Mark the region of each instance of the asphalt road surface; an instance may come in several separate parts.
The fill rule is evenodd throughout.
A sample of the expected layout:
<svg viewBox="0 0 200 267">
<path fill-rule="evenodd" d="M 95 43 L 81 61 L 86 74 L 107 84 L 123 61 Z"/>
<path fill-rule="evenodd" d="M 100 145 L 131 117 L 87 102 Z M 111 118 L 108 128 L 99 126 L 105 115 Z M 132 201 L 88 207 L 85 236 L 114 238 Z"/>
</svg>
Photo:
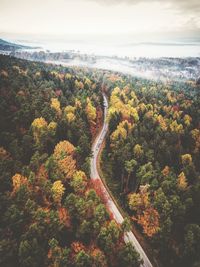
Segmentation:
<svg viewBox="0 0 200 267">
<path fill-rule="evenodd" d="M 108 130 L 108 124 L 106 120 L 108 109 L 108 102 L 106 97 L 104 93 L 103 95 L 104 103 L 104 121 L 102 129 L 100 133 L 94 142 L 92 148 L 92 153 L 93 155 L 91 161 L 91 179 L 98 179 L 101 186 L 105 195 L 105 198 L 107 202 L 107 206 L 109 210 L 113 215 L 113 216 L 117 223 L 121 224 L 123 222 L 124 218 L 115 204 L 113 200 L 103 183 L 97 169 L 97 160 L 100 149 L 105 137 Z M 143 249 L 137 240 L 132 231 L 130 231 L 126 233 L 125 232 L 124 239 L 126 243 L 130 242 L 135 248 L 140 255 L 141 259 L 143 260 L 143 264 L 140 266 L 147 267 L 153 267 L 150 261 L 145 253 Z"/>
</svg>

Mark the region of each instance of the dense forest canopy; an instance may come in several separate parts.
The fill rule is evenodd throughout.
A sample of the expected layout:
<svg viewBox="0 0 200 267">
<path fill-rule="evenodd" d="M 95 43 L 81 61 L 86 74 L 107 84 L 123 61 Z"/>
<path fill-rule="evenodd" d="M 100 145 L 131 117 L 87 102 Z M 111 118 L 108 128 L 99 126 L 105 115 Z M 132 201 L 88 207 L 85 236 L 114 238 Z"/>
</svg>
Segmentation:
<svg viewBox="0 0 200 267">
<path fill-rule="evenodd" d="M 0 119 L 1 123 L 0 142 L 0 213 L 0 265 L 5 267 L 20 266 L 68 266 L 72 267 L 119 266 L 140 266 L 140 257 L 131 244 L 124 244 L 123 232 L 131 228 L 128 218 L 121 226 L 116 223 L 106 207 L 102 194 L 89 178 L 90 170 L 91 146 L 102 125 L 103 117 L 103 104 L 102 89 L 109 100 L 108 118 L 109 128 L 101 160 L 101 168 L 106 182 L 113 194 L 128 216 L 131 222 L 144 237 L 161 266 L 183 267 L 197 267 L 200 263 L 200 144 L 200 86 L 194 81 L 178 82 L 169 80 L 165 82 L 143 79 L 108 71 L 76 67 L 72 68 L 28 61 L 7 56 L 0 56 Z"/>
<path fill-rule="evenodd" d="M 101 194 L 95 190 L 89 179 L 89 162 L 91 154 L 91 144 L 101 124 L 103 115 L 101 90 L 102 74 L 97 71 L 93 72 L 77 68 L 71 69 L 21 60 L 5 56 L 0 56 L 0 118 L 1 124 L 0 143 L 0 214 L 0 265 L 5 267 L 20 266 L 26 267 L 63 266 L 79 267 L 110 266 L 140 266 L 140 257 L 131 244 L 124 244 L 123 234 L 127 227 L 127 223 L 120 226 L 115 222 L 102 201 Z"/>
<path fill-rule="evenodd" d="M 199 84 L 190 81 L 184 82 L 169 81 L 165 83 L 139 79 L 118 74 L 108 78 L 106 90 L 110 98 L 109 117 L 109 130 L 101 164 L 108 184 L 121 204 L 129 214 L 133 221 L 144 234 L 154 250 L 165 266 L 200 266 L 200 208 L 200 91 Z"/>
</svg>

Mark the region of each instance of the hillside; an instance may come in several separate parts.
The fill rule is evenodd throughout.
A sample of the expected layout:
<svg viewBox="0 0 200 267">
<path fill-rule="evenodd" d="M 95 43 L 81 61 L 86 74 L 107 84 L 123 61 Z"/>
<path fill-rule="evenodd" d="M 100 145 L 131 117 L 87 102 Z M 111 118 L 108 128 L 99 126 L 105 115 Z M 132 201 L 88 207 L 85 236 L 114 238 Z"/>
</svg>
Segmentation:
<svg viewBox="0 0 200 267">
<path fill-rule="evenodd" d="M 33 47 L 21 45 L 10 42 L 8 42 L 2 39 L 0 39 L 0 50 L 5 51 L 10 51 L 24 49 L 32 49 L 37 47 Z"/>
</svg>

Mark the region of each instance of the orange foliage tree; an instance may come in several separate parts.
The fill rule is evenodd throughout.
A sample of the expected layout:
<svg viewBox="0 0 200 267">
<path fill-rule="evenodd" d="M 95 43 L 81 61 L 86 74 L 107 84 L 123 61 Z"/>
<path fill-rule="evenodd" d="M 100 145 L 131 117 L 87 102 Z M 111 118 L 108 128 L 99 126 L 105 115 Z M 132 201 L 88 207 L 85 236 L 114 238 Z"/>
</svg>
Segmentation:
<svg viewBox="0 0 200 267">
<path fill-rule="evenodd" d="M 148 187 L 147 185 L 145 186 L 140 187 L 140 192 L 138 193 L 133 193 L 129 194 L 128 198 L 128 202 L 130 209 L 134 211 L 136 215 L 132 219 L 138 222 L 137 223 L 141 225 L 145 234 L 149 237 L 153 236 L 155 234 L 159 231 L 159 215 L 157 211 L 151 204 L 149 197 Z"/>
<path fill-rule="evenodd" d="M 138 215 L 137 221 L 142 227 L 145 234 L 149 237 L 150 237 L 157 233 L 159 229 L 159 215 L 156 209 L 150 207 L 148 208 L 141 213 L 143 214 Z"/>
<path fill-rule="evenodd" d="M 181 190 L 185 190 L 186 189 L 188 184 L 187 181 L 186 177 L 184 173 L 185 172 L 181 172 L 178 177 L 177 184 L 179 189 Z"/>
</svg>

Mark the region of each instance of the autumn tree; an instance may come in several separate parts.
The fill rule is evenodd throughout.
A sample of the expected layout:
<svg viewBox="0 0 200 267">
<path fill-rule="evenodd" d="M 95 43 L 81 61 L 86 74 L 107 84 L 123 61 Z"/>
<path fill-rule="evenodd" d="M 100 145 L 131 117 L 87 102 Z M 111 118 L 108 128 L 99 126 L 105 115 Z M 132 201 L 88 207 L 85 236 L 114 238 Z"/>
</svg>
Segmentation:
<svg viewBox="0 0 200 267">
<path fill-rule="evenodd" d="M 96 118 L 96 109 L 92 104 L 91 100 L 88 98 L 87 98 L 86 113 L 87 117 L 89 122 L 94 122 Z"/>
<path fill-rule="evenodd" d="M 137 219 L 137 223 L 141 225 L 145 234 L 149 237 L 153 236 L 155 234 L 159 231 L 159 216 L 158 211 L 151 207 L 147 207 L 149 208 L 142 212 L 142 214 L 138 215 Z"/>
<path fill-rule="evenodd" d="M 157 210 L 153 207 L 150 201 L 148 189 L 148 186 L 142 186 L 139 193 L 132 193 L 128 195 L 129 205 L 130 209 L 134 211 L 136 215 L 132 219 L 137 221 L 137 223 L 141 225 L 145 234 L 150 237 L 157 233 L 159 230 L 159 214 Z"/>
<path fill-rule="evenodd" d="M 175 120 L 170 124 L 169 128 L 170 127 L 171 132 L 177 133 L 178 134 L 182 134 L 184 130 L 183 129 L 183 125 L 182 124 L 178 124 L 177 120 Z"/>
<path fill-rule="evenodd" d="M 186 113 L 183 119 L 184 120 L 184 124 L 188 127 L 189 127 L 192 121 L 192 118 L 187 114 Z"/>
<path fill-rule="evenodd" d="M 39 143 L 43 134 L 47 131 L 47 127 L 48 125 L 45 119 L 41 117 L 40 118 L 36 118 L 32 123 L 33 135 L 36 142 L 37 143 Z"/>
<path fill-rule="evenodd" d="M 84 85 L 82 81 L 75 80 L 75 88 L 79 90 L 80 90 L 84 89 Z"/>
<path fill-rule="evenodd" d="M 13 189 L 14 192 L 18 191 L 21 186 L 23 185 L 27 185 L 28 183 L 28 181 L 26 177 L 22 176 L 23 175 L 16 173 L 18 174 L 16 174 L 12 177 Z"/>
<path fill-rule="evenodd" d="M 65 140 L 60 142 L 55 146 L 54 153 L 54 155 L 57 160 L 62 159 L 66 157 L 66 156 L 70 156 L 74 154 L 75 150 L 75 147 L 69 142 Z"/>
<path fill-rule="evenodd" d="M 91 253 L 92 260 L 93 264 L 92 266 L 97 267 L 108 267 L 107 260 L 105 254 L 98 248 L 94 248 Z"/>
<path fill-rule="evenodd" d="M 86 174 L 82 171 L 76 171 L 73 175 L 72 179 L 70 183 L 70 184 L 76 193 L 83 193 L 85 191 L 87 184 L 87 179 Z"/>
<path fill-rule="evenodd" d="M 189 154 L 185 154 L 181 156 L 181 160 L 183 165 L 185 166 L 193 164 L 192 163 L 192 156 Z"/>
<path fill-rule="evenodd" d="M 177 184 L 179 189 L 181 190 L 185 190 L 186 189 L 188 184 L 187 185 L 187 180 L 185 175 L 184 172 L 181 172 L 178 177 Z"/>
<path fill-rule="evenodd" d="M 51 121 L 48 125 L 48 132 L 49 132 L 51 136 L 55 136 L 57 127 L 57 123 L 52 121 L 52 123 Z"/>
<path fill-rule="evenodd" d="M 75 147 L 69 142 L 65 140 L 66 141 L 62 141 L 57 144 L 54 150 L 54 152 L 53 156 L 56 161 L 58 167 L 61 172 L 64 176 L 65 177 L 64 179 L 72 178 L 73 175 L 76 169 L 76 161 L 74 158 L 75 151 Z"/>
<path fill-rule="evenodd" d="M 141 145 L 137 144 L 136 144 L 133 149 L 134 156 L 138 159 L 140 159 L 142 157 L 143 153 L 144 153 Z"/>
<path fill-rule="evenodd" d="M 122 139 L 126 139 L 128 135 L 131 131 L 133 127 L 131 123 L 130 123 L 126 120 L 121 122 L 120 122 L 118 126 L 117 127 L 117 128 L 112 134 L 110 137 L 112 143 L 114 144 L 117 140 Z"/>
<path fill-rule="evenodd" d="M 66 118 L 69 123 L 73 122 L 76 118 L 75 113 L 76 107 L 70 106 L 71 105 L 67 106 L 66 106 L 64 110 L 64 111 Z"/>
<path fill-rule="evenodd" d="M 51 108 L 55 110 L 57 115 L 60 116 L 62 111 L 61 112 L 60 104 L 59 100 L 56 98 L 51 98 Z"/>
<path fill-rule="evenodd" d="M 65 189 L 61 181 L 59 179 L 57 182 L 56 180 L 53 184 L 52 189 L 53 198 L 56 203 L 60 204 L 62 199 L 62 197 L 64 193 Z"/>
</svg>

